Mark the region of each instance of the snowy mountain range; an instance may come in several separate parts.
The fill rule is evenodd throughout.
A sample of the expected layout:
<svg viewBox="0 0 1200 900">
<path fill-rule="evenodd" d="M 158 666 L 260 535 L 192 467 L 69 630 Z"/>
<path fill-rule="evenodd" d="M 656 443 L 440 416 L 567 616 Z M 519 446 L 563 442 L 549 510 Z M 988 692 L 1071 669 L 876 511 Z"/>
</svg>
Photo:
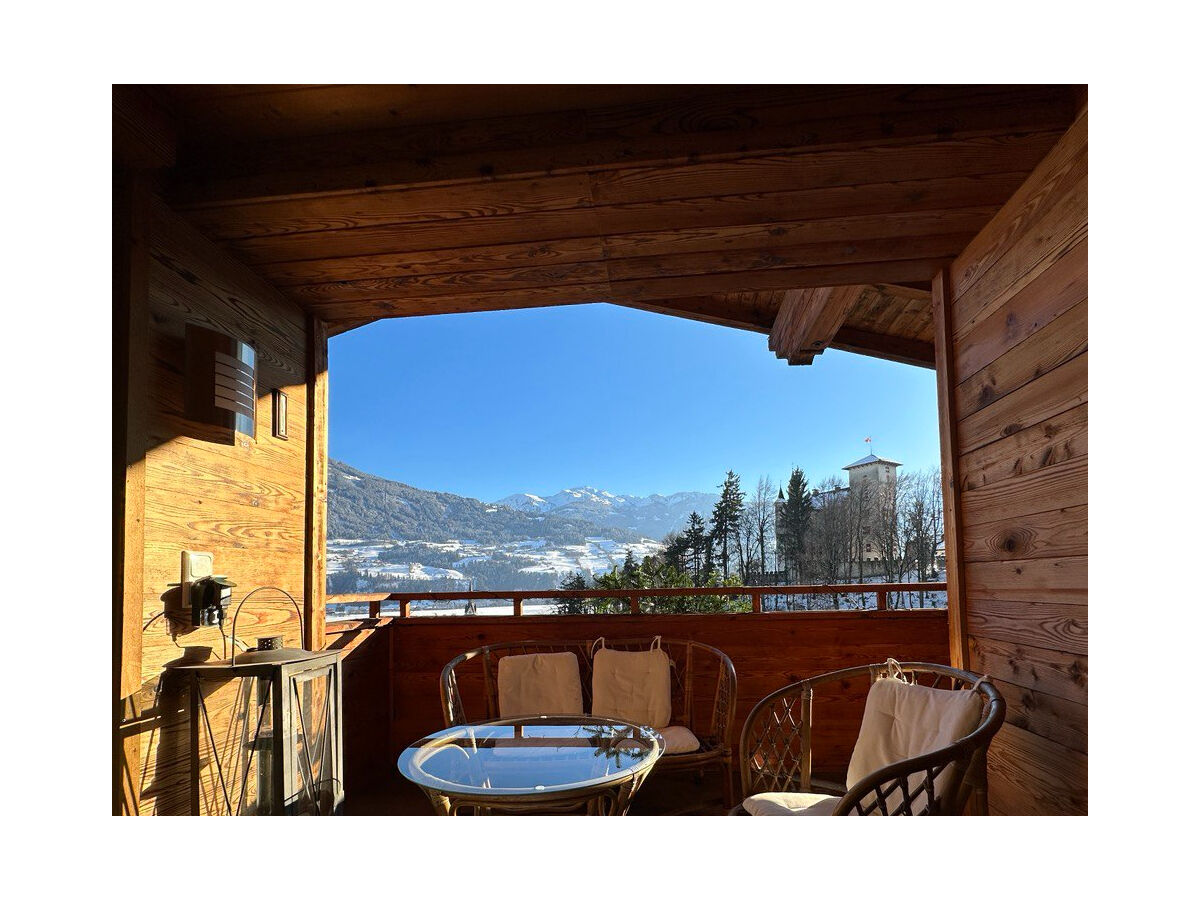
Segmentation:
<svg viewBox="0 0 1200 900">
<path fill-rule="evenodd" d="M 529 492 L 512 494 L 495 502 L 522 512 L 550 514 L 600 526 L 625 528 L 658 540 L 669 532 L 683 530 L 690 512 L 695 511 L 706 517 L 718 499 L 717 493 L 683 492 L 666 495 L 655 494 L 647 497 L 617 494 L 587 486 L 564 489 L 546 498 Z"/>
</svg>

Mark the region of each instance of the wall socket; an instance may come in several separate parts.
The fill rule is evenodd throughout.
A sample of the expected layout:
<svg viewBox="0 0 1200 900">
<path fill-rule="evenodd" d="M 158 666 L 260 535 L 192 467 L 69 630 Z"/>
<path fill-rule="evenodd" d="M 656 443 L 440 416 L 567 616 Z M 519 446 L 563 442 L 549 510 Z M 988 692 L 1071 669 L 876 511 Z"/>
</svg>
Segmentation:
<svg viewBox="0 0 1200 900">
<path fill-rule="evenodd" d="M 198 552 L 183 550 L 181 554 L 181 601 L 184 608 L 190 608 L 192 604 L 192 584 L 196 581 L 213 575 L 214 555 L 210 552 Z"/>
</svg>

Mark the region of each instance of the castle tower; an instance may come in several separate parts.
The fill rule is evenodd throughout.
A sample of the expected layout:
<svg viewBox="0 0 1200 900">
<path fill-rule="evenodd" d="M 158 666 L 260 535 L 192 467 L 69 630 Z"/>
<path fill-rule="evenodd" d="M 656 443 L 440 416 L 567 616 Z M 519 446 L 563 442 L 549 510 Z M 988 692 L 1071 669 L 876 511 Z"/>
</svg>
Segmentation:
<svg viewBox="0 0 1200 900">
<path fill-rule="evenodd" d="M 863 499 L 888 496 L 876 492 L 885 488 L 896 489 L 897 470 L 902 463 L 871 454 L 842 468 L 848 472 L 849 496 Z M 868 530 L 863 534 L 861 554 L 864 561 L 877 561 L 881 556 L 878 536 Z"/>
<path fill-rule="evenodd" d="M 897 470 L 903 463 L 880 457 L 873 453 L 842 468 L 848 472 L 849 484 L 851 491 L 866 485 L 889 485 L 894 487 L 896 483 Z"/>
</svg>

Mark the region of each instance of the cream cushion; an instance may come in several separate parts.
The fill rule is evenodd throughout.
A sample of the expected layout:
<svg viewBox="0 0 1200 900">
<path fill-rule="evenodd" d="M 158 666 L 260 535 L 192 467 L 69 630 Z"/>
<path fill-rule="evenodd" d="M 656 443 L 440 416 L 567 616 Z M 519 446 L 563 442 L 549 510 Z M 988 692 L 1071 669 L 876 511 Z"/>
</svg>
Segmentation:
<svg viewBox="0 0 1200 900">
<path fill-rule="evenodd" d="M 658 729 L 664 740 L 664 755 L 684 754 L 694 752 L 700 748 L 700 742 L 691 730 L 681 725 L 673 725 Z"/>
<path fill-rule="evenodd" d="M 797 815 L 826 816 L 831 815 L 840 798 L 823 794 L 805 793 L 769 792 L 758 794 L 745 799 L 742 804 L 743 809 L 752 816 Z"/>
<path fill-rule="evenodd" d="M 578 658 L 573 652 L 520 654 L 501 657 L 498 664 L 497 687 L 500 716 L 504 718 L 538 715 L 570 714 L 579 715 L 584 712 Z"/>
<path fill-rule="evenodd" d="M 670 662 L 667 653 L 657 648 L 644 651 L 619 651 L 601 647 L 593 657 L 592 714 L 656 728 L 663 728 L 669 724 L 671 716 L 670 677 Z"/>
<path fill-rule="evenodd" d="M 955 691 L 931 688 L 889 677 L 877 681 L 870 687 L 859 735 L 852 754 L 847 775 L 847 785 L 852 786 L 875 771 L 888 765 L 947 747 L 972 732 L 982 720 L 984 698 L 977 691 Z M 914 800 L 912 813 L 920 813 L 928 803 L 927 794 L 923 793 Z M 915 791 L 924 779 L 924 772 L 909 776 L 910 791 Z M 889 806 L 900 803 L 902 798 L 898 790 L 888 798 Z M 944 771 L 935 780 L 935 790 L 949 773 Z M 870 794 L 863 802 L 870 803 L 874 798 Z"/>
</svg>

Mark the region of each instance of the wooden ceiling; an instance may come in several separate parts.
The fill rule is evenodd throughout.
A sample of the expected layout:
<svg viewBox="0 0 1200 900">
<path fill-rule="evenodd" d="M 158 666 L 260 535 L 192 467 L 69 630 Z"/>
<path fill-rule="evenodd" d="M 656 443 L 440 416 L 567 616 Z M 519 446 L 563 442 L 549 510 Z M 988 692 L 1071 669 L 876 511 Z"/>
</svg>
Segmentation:
<svg viewBox="0 0 1200 900">
<path fill-rule="evenodd" d="M 933 274 L 957 255 L 1016 189 L 1072 121 L 1078 93 L 1067 86 L 624 86 L 179 86 L 136 89 L 140 99 L 114 108 L 152 104 L 173 131 L 174 165 L 165 172 L 167 199 L 196 226 L 337 331 L 387 317 L 595 302 L 609 302 L 769 333 L 791 322 L 791 338 L 809 342 L 779 351 L 793 362 L 808 362 L 827 345 L 927 365 L 933 361 L 928 286 Z"/>
</svg>

